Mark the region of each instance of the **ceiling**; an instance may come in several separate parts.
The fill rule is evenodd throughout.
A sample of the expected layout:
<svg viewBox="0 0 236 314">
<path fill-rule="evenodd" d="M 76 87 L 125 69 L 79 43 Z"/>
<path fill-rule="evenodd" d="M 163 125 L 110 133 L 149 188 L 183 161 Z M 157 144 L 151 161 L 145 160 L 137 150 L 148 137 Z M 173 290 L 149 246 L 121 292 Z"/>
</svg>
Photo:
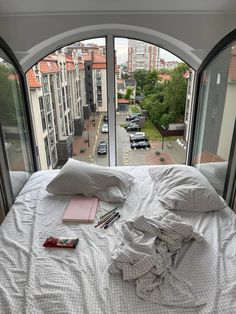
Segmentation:
<svg viewBox="0 0 236 314">
<path fill-rule="evenodd" d="M 18 59 L 25 71 L 40 59 L 51 52 L 61 47 L 77 41 L 100 36 L 112 35 L 133 38 L 148 41 L 172 52 L 187 62 L 193 68 L 197 69 L 207 54 L 223 37 L 236 28 L 236 0 L 230 0 L 111 0 L 0 0 L 0 35 L 10 47 Z"/>
<path fill-rule="evenodd" d="M 145 12 L 149 11 L 162 12 L 228 12 L 236 11 L 236 0 L 144 0 L 146 1 L 140 0 L 85 0 L 34 0 L 0 0 L 0 14 L 22 14 L 39 13 L 80 12 L 80 13 L 87 12 Z"/>
</svg>

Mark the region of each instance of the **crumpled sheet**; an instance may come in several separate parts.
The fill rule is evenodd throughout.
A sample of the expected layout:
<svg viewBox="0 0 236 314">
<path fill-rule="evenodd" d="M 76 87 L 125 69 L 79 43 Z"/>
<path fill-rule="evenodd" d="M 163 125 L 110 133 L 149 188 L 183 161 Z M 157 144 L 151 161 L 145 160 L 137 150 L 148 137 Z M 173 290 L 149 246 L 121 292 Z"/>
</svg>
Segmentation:
<svg viewBox="0 0 236 314">
<path fill-rule="evenodd" d="M 182 307 L 197 307 L 205 304 L 205 301 L 199 298 L 192 293 L 191 285 L 188 281 L 178 277 L 175 273 L 174 265 L 181 255 L 184 244 L 193 240 L 202 241 L 203 237 L 198 233 L 189 225 L 185 223 L 173 213 L 166 211 L 158 217 L 152 218 L 147 218 L 143 216 L 138 217 L 131 221 L 126 222 L 121 226 L 122 240 L 112 254 L 111 258 L 112 260 L 107 270 L 112 274 L 118 274 L 121 272 L 124 280 L 132 281 L 135 285 L 137 295 L 144 300 L 169 306 Z"/>
</svg>

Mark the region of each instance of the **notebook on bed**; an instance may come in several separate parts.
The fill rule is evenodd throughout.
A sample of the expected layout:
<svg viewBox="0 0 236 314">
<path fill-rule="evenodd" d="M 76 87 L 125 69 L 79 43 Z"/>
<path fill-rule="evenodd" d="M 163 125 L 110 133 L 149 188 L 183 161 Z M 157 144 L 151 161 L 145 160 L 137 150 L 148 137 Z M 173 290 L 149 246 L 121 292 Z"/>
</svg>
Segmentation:
<svg viewBox="0 0 236 314">
<path fill-rule="evenodd" d="M 70 201 L 64 212 L 62 219 L 63 222 L 73 222 L 90 223 L 94 221 L 98 205 L 98 198 L 94 197 L 87 197 L 79 196 L 70 200 Z"/>
</svg>

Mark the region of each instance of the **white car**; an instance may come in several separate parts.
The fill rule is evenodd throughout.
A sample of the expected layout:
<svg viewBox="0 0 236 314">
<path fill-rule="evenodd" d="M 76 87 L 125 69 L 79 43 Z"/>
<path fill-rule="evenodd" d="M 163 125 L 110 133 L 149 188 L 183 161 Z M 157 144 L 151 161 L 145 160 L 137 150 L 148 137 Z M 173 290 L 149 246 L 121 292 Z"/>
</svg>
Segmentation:
<svg viewBox="0 0 236 314">
<path fill-rule="evenodd" d="M 145 136 L 145 133 L 143 132 L 137 132 L 133 134 L 130 134 L 129 136 L 131 141 L 134 137 L 139 136 Z"/>
<path fill-rule="evenodd" d="M 108 133 L 108 124 L 106 123 L 102 125 L 101 132 L 104 133 Z"/>
</svg>

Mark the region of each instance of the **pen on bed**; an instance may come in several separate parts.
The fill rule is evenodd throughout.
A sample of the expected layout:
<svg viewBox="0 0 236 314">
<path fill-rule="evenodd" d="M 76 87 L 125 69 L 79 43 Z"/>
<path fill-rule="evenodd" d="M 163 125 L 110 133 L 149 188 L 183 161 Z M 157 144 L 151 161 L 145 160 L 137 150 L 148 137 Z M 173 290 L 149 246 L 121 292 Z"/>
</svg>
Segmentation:
<svg viewBox="0 0 236 314">
<path fill-rule="evenodd" d="M 117 220 L 120 218 L 120 214 L 119 214 L 116 216 L 109 222 L 104 226 L 104 230 L 105 229 L 107 228 Z"/>
<path fill-rule="evenodd" d="M 102 219 L 95 225 L 95 228 L 102 224 L 106 222 L 112 217 L 116 214 L 115 210 L 114 212 L 112 212 L 107 215 Z"/>
<path fill-rule="evenodd" d="M 116 206 L 115 208 L 114 208 L 106 213 L 99 218 L 102 220 L 107 216 L 114 212 L 117 208 Z"/>
<path fill-rule="evenodd" d="M 115 217 L 119 215 L 119 214 L 120 213 L 116 212 L 112 215 L 111 216 L 111 217 L 103 223 L 100 227 L 101 228 L 102 228 L 112 221 Z"/>
</svg>

